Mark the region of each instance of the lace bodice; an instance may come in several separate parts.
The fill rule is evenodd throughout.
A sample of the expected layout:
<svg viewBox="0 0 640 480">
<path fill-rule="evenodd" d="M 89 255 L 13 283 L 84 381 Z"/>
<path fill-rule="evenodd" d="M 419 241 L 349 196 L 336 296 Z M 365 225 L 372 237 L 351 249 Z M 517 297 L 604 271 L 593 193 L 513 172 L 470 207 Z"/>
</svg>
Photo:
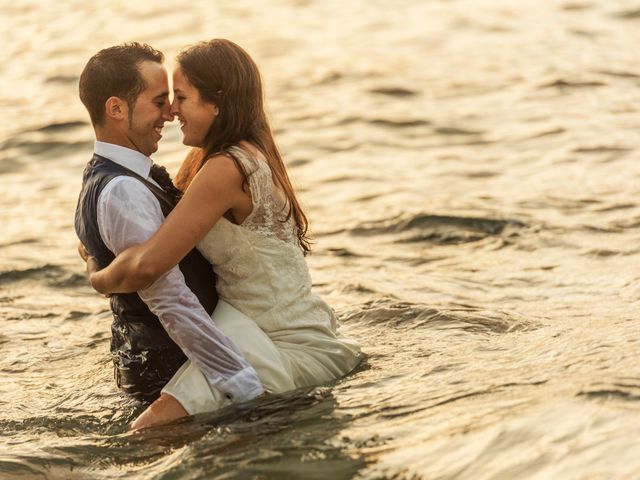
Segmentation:
<svg viewBox="0 0 640 480">
<path fill-rule="evenodd" d="M 263 157 L 250 155 L 240 148 L 234 148 L 232 152 L 246 172 L 252 198 L 253 210 L 241 225 L 237 225 L 222 217 L 198 245 L 198 249 L 211 262 L 218 277 L 216 288 L 220 297 L 251 318 L 264 330 L 269 332 L 307 326 L 332 332 L 335 332 L 335 317 L 328 305 L 311 291 L 311 280 L 305 260 L 295 234 L 295 223 L 292 217 L 283 222 L 286 213 L 283 193 L 275 186 L 269 166 Z"/>
<path fill-rule="evenodd" d="M 275 237 L 287 243 L 296 243 L 295 224 L 292 216 L 286 220 L 287 208 L 284 193 L 275 186 L 271 170 L 268 165 L 266 160 L 261 154 L 257 157 L 250 155 L 239 147 L 231 147 L 230 152 L 241 164 L 247 176 L 252 198 L 253 210 L 242 224 L 243 227 L 266 237 Z"/>
</svg>

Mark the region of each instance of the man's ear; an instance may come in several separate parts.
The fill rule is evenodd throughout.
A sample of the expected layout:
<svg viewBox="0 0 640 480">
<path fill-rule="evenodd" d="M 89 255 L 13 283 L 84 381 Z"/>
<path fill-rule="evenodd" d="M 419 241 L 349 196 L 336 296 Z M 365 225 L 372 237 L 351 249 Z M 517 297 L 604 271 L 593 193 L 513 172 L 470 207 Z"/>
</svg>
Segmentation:
<svg viewBox="0 0 640 480">
<path fill-rule="evenodd" d="M 111 118 L 115 120 L 123 120 L 128 118 L 128 105 L 126 101 L 118 97 L 112 96 L 107 99 L 105 103 L 105 113 L 106 117 Z"/>
</svg>

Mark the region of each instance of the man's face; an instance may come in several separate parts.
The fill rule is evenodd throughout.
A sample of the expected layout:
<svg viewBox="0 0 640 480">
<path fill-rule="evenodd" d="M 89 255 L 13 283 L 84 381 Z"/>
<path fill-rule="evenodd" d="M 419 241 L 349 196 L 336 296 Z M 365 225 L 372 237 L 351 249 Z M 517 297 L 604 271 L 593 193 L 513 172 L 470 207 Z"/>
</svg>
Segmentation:
<svg viewBox="0 0 640 480">
<path fill-rule="evenodd" d="M 170 111 L 170 104 L 168 98 L 169 93 L 167 72 L 163 65 L 152 61 L 144 61 L 138 65 L 140 74 L 145 83 L 146 87 L 139 95 L 135 103 L 129 112 L 129 118 L 124 133 L 135 149 L 148 156 L 157 151 L 159 141 L 162 137 L 161 132 L 165 121 L 172 121 L 173 117 Z"/>
</svg>

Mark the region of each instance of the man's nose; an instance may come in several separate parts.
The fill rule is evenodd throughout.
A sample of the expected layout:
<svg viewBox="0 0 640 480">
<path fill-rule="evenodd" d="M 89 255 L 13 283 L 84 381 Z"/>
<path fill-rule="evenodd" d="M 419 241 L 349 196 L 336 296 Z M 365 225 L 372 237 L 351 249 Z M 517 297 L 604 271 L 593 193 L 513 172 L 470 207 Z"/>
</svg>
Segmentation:
<svg viewBox="0 0 640 480">
<path fill-rule="evenodd" d="M 176 116 L 178 113 L 178 104 L 177 99 L 174 98 L 173 102 L 170 103 L 170 111 L 173 116 Z"/>
</svg>

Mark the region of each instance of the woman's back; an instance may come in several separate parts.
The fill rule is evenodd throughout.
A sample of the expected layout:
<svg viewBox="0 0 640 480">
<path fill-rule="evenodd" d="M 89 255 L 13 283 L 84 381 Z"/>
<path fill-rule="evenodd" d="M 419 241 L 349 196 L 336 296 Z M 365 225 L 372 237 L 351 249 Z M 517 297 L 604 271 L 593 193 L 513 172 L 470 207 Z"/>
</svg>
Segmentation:
<svg viewBox="0 0 640 480">
<path fill-rule="evenodd" d="M 230 151 L 245 170 L 254 208 L 241 225 L 237 225 L 222 217 L 199 244 L 198 248 L 213 265 L 218 278 L 216 288 L 220 297 L 251 318 L 264 330 L 268 332 L 306 327 L 326 329 L 329 333 L 335 331 L 335 317 L 329 306 L 311 291 L 311 280 L 306 263 L 295 232 L 295 223 L 292 217 L 285 220 L 287 211 L 284 205 L 284 196 L 274 183 L 269 166 L 261 154 L 251 154 L 239 147 L 233 147 Z"/>
</svg>

